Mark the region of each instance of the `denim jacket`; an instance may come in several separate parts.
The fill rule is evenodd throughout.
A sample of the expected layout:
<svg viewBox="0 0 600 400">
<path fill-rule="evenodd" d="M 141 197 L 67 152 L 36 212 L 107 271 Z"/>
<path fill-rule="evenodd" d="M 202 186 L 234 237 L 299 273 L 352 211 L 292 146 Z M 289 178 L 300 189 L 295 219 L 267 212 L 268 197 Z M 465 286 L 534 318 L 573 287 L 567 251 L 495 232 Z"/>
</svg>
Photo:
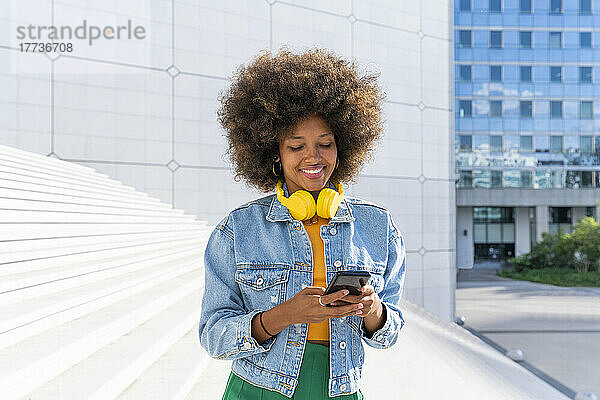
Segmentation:
<svg viewBox="0 0 600 400">
<path fill-rule="evenodd" d="M 260 345 L 251 335 L 251 319 L 261 311 L 266 311 L 291 298 L 306 286 L 312 286 L 313 278 L 312 266 L 313 260 L 311 242 L 301 221 L 293 219 L 286 207 L 273 194 L 244 204 L 235 209 L 216 226 L 209 239 L 205 253 L 205 284 L 199 328 L 200 343 L 212 358 L 232 360 L 232 372 L 256 386 L 279 392 L 291 398 L 296 387 L 307 338 L 308 323 L 293 324 Z M 404 324 L 404 319 L 398 305 L 404 286 L 406 253 L 404 241 L 387 210 L 373 203 L 346 196 L 332 219 L 321 228 L 320 235 L 324 242 L 327 283 L 337 271 L 367 271 L 372 274 L 371 283 L 381 299 L 386 312 L 386 323 L 369 338 L 366 333 L 363 318 L 357 315 L 330 319 L 330 376 L 328 389 L 330 397 L 357 392 L 360 387 L 361 372 L 364 359 L 363 341 L 371 347 L 382 349 L 392 346 Z M 283 184 L 284 194 L 288 196 L 287 185 Z"/>
</svg>

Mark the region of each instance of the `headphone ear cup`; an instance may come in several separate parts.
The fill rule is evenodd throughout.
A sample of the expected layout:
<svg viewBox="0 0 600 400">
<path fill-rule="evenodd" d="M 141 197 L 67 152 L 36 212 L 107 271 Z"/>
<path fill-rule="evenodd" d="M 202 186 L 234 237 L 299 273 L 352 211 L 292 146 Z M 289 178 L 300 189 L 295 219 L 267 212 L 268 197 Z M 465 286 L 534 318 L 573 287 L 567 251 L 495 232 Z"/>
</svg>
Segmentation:
<svg viewBox="0 0 600 400">
<path fill-rule="evenodd" d="M 288 209 L 293 218 L 300 220 L 305 220 L 315 215 L 316 211 L 316 204 L 312 195 L 308 192 L 304 190 L 296 190 L 288 199 Z"/>
<path fill-rule="evenodd" d="M 329 188 L 325 188 L 320 192 L 317 202 L 317 211 L 318 215 L 324 218 L 330 218 L 334 216 L 343 198 L 334 190 Z"/>
</svg>

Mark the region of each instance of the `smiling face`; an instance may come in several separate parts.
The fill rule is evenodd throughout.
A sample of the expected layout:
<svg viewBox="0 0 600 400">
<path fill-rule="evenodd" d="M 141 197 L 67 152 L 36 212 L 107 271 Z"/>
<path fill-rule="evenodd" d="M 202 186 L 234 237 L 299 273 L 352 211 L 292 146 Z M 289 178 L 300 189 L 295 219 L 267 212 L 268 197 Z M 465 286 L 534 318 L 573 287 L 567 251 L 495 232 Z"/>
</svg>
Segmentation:
<svg viewBox="0 0 600 400">
<path fill-rule="evenodd" d="M 291 134 L 279 143 L 279 151 L 285 179 L 290 195 L 298 190 L 306 190 L 312 193 L 316 200 L 321 189 L 325 187 L 334 170 L 337 157 L 337 149 L 333 133 L 325 120 L 318 116 L 312 116 L 296 125 Z"/>
</svg>

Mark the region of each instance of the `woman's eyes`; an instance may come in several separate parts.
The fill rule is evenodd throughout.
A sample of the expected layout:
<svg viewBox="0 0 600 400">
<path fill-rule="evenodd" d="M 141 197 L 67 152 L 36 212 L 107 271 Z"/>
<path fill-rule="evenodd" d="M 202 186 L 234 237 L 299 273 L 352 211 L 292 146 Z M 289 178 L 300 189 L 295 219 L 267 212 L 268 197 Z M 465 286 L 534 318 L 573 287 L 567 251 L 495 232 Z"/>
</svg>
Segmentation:
<svg viewBox="0 0 600 400">
<path fill-rule="evenodd" d="M 296 151 L 300 150 L 303 146 L 298 146 L 300 147 L 289 147 L 292 151 Z M 327 148 L 331 147 L 332 144 L 331 143 L 326 145 L 321 145 L 321 147 L 323 147 Z"/>
</svg>

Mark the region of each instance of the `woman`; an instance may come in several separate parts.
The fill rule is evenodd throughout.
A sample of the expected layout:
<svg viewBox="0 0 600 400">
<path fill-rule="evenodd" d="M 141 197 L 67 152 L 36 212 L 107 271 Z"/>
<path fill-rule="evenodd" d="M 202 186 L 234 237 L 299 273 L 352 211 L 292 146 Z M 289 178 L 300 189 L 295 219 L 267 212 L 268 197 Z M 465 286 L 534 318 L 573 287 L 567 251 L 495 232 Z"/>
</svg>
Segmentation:
<svg viewBox="0 0 600 400">
<path fill-rule="evenodd" d="M 298 56 L 282 49 L 274 58 L 268 52 L 259 56 L 247 67 L 239 70 L 230 88 L 221 99 L 220 121 L 227 133 L 230 155 L 238 176 L 264 192 L 276 189 L 276 193 L 247 203 L 230 212 L 216 227 L 209 240 L 205 254 L 205 287 L 199 328 L 200 342 L 212 358 L 234 360 L 223 399 L 361 399 L 360 382 L 364 353 L 362 341 L 375 348 L 388 348 L 394 344 L 405 321 L 397 305 L 402 293 L 405 273 L 405 248 L 403 239 L 387 210 L 370 202 L 344 196 L 340 182 L 354 179 L 382 132 L 380 109 L 382 94 L 376 85 L 376 76 L 358 76 L 355 65 L 342 60 L 325 50 L 315 49 Z M 345 290 L 324 295 L 325 288 L 337 271 L 368 271 L 372 278 L 359 295 L 351 295 Z"/>
</svg>

